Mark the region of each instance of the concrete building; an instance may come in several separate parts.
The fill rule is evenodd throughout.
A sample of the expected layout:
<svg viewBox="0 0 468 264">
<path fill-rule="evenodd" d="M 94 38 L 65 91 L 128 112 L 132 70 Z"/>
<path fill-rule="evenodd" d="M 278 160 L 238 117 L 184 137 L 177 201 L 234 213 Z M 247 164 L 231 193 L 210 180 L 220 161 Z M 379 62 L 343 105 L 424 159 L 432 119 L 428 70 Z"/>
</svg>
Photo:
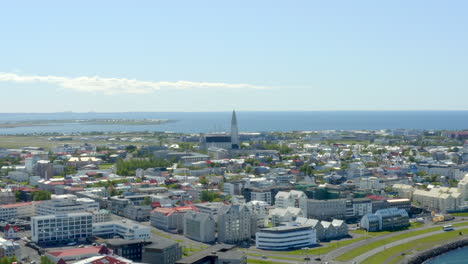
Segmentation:
<svg viewBox="0 0 468 264">
<path fill-rule="evenodd" d="M 113 253 L 130 260 L 138 262 L 141 262 L 142 258 L 143 247 L 151 243 L 151 242 L 143 240 L 129 240 L 119 238 L 115 239 L 107 239 L 103 241 L 105 244 Z"/>
<path fill-rule="evenodd" d="M 295 221 L 297 223 L 304 226 L 311 226 L 316 232 L 317 240 L 322 241 L 327 241 L 333 239 L 340 238 L 348 236 L 348 227 L 346 223 L 342 220 L 333 219 L 331 222 L 325 221 L 320 221 L 316 219 L 310 219 L 302 217 L 298 217 Z"/>
<path fill-rule="evenodd" d="M 234 245 L 222 244 L 217 244 L 198 252 L 194 253 L 194 254 L 184 258 L 177 261 L 176 264 L 247 264 L 247 259 L 245 253 L 238 251 L 233 251 Z"/>
<path fill-rule="evenodd" d="M 309 218 L 322 220 L 339 219 L 345 219 L 346 212 L 347 206 L 347 199 L 320 200 L 308 199 L 307 202 L 307 217 Z"/>
<path fill-rule="evenodd" d="M 121 221 L 111 221 L 107 222 L 95 223 L 92 226 L 92 232 L 94 236 L 105 238 L 110 238 L 115 236 L 119 236 L 124 239 L 131 240 L 149 240 L 151 237 L 151 227 L 144 226 L 128 220 L 123 220 Z"/>
<path fill-rule="evenodd" d="M 220 202 L 209 202 L 207 203 L 200 203 L 192 205 L 195 206 L 197 210 L 201 213 L 205 213 L 211 215 L 216 222 L 217 220 L 219 211 L 225 206 L 224 203 Z"/>
<path fill-rule="evenodd" d="M 288 192 L 282 191 L 278 192 L 275 197 L 275 204 L 277 208 L 282 208 L 293 207 L 302 209 L 303 214 L 306 216 L 307 214 L 307 199 L 308 199 L 304 192 L 300 191 L 292 190 Z"/>
<path fill-rule="evenodd" d="M 24 219 L 29 219 L 35 215 L 35 206 L 41 202 L 42 201 L 37 201 L 35 202 L 26 202 L 0 205 L 0 220 L 4 220 L 19 219 L 17 218 Z"/>
<path fill-rule="evenodd" d="M 459 209 L 463 201 L 462 196 L 459 192 L 457 188 L 439 187 L 441 188 L 433 188 L 428 191 L 418 189 L 413 192 L 413 201 L 418 203 L 430 210 L 435 210 L 445 212 L 448 210 L 455 210 Z"/>
<path fill-rule="evenodd" d="M 458 191 L 461 195 L 462 196 L 462 200 L 465 201 L 468 199 L 468 174 L 467 174 L 459 181 L 458 186 Z M 468 144 L 466 141 L 465 144 L 465 148 L 468 148 Z"/>
<path fill-rule="evenodd" d="M 7 204 L 12 204 L 16 202 L 16 197 L 14 192 L 10 189 L 0 189 L 0 205 Z"/>
<path fill-rule="evenodd" d="M 387 209 L 383 209 L 379 210 L 374 214 L 368 214 L 363 217 L 360 222 L 360 227 L 367 230 L 371 232 L 375 231 L 388 230 L 393 230 L 403 228 L 409 226 L 409 218 L 408 214 L 405 210 L 401 209 L 393 208 L 389 208 Z"/>
<path fill-rule="evenodd" d="M 48 244 L 77 241 L 83 241 L 88 237 L 93 236 L 92 215 L 89 213 L 71 213 L 68 214 L 36 216 L 31 218 L 32 241 L 39 243 L 46 243 Z"/>
<path fill-rule="evenodd" d="M 166 231 L 175 232 L 182 232 L 184 227 L 184 213 L 191 211 L 197 211 L 197 208 L 194 206 L 182 206 L 184 207 L 164 208 L 157 208 L 152 211 L 150 219 L 151 221 L 151 225 L 155 227 Z"/>
<path fill-rule="evenodd" d="M 220 211 L 218 215 L 218 219 L 217 223 L 218 227 L 218 242 L 233 244 L 249 240 L 252 234 L 251 229 L 252 219 L 251 213 L 245 205 L 228 205 L 223 207 Z"/>
<path fill-rule="evenodd" d="M 283 226 L 263 229 L 256 233 L 256 247 L 260 249 L 267 250 L 284 250 L 308 247 L 316 244 L 316 231 L 310 226 L 303 226 L 299 225 L 297 226 Z"/>
<path fill-rule="evenodd" d="M 190 211 L 185 213 L 183 217 L 184 225 L 184 236 L 185 236 L 191 239 L 205 243 L 211 243 L 215 241 L 216 223 L 212 216 L 208 214 L 198 212 Z"/>
<path fill-rule="evenodd" d="M 414 189 L 411 185 L 403 184 L 394 184 L 392 187 L 393 190 L 397 192 L 399 197 L 404 198 L 412 199 L 412 197 Z"/>
<path fill-rule="evenodd" d="M 257 222 L 257 227 L 263 227 L 267 225 L 268 218 L 269 214 L 269 209 L 271 206 L 267 203 L 263 201 L 251 201 L 247 203 L 246 204 L 246 205 L 252 214 L 253 217 L 256 218 Z"/>
<path fill-rule="evenodd" d="M 370 177 L 366 178 L 360 178 L 359 183 L 359 188 L 363 190 L 378 190 L 380 191 L 384 186 L 382 180 L 376 177 Z"/>
<path fill-rule="evenodd" d="M 86 259 L 92 257 L 100 257 L 113 254 L 111 250 L 104 246 L 90 246 L 92 247 L 74 248 L 65 249 L 50 251 L 46 252 L 45 255 L 48 259 L 54 263 L 59 263 L 60 260 L 67 261 L 77 263 L 76 260 Z"/>
<path fill-rule="evenodd" d="M 150 264 L 173 264 L 182 258 L 182 250 L 181 246 L 177 243 L 167 239 L 159 238 L 158 240 L 151 244 L 144 247 L 142 255 L 142 262 Z"/>
<path fill-rule="evenodd" d="M 252 201 L 262 201 L 267 202 L 270 206 L 272 203 L 272 194 L 270 190 L 268 189 L 259 189 L 255 188 L 255 189 L 252 188 L 250 199 Z"/>
<path fill-rule="evenodd" d="M 305 217 L 305 216 L 301 208 L 289 207 L 285 208 L 276 208 L 270 211 L 271 221 L 273 227 L 279 226 L 282 223 L 294 221 L 297 217 Z"/>
<path fill-rule="evenodd" d="M 13 241 L 4 239 L 5 238 L 0 238 L 0 257 L 15 257 L 20 258 L 21 256 L 21 248 L 19 244 Z"/>
<path fill-rule="evenodd" d="M 243 186 L 243 182 L 227 182 L 225 183 L 224 184 L 224 192 L 230 194 L 231 196 L 236 195 L 241 195 Z"/>
<path fill-rule="evenodd" d="M 353 221 L 361 219 L 362 217 L 363 216 L 367 214 L 372 213 L 372 203 L 370 199 L 368 198 L 359 198 L 355 199 L 351 199 L 346 201 L 346 212 L 345 219 Z"/>
<path fill-rule="evenodd" d="M 52 195 L 51 200 L 43 201 L 36 206 L 36 215 L 49 215 L 62 214 L 83 212 L 90 211 L 99 211 L 99 206 L 98 202 L 88 198 L 77 198 L 77 196 L 70 194 L 65 194 L 63 195 Z"/>
</svg>

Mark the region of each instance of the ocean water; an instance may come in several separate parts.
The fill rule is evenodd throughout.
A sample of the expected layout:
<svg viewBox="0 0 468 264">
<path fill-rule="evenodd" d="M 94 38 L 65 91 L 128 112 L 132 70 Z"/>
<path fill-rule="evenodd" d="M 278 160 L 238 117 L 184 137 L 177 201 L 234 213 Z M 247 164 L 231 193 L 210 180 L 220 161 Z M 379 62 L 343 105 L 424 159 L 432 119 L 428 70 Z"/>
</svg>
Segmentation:
<svg viewBox="0 0 468 264">
<path fill-rule="evenodd" d="M 239 130 L 243 132 L 299 131 L 322 130 L 366 130 L 395 129 L 399 128 L 432 130 L 451 129 L 457 130 L 468 129 L 468 111 L 322 111 L 288 112 L 245 112 L 239 111 L 237 115 Z M 6 113 L 0 114 L 0 122 L 32 120 L 83 119 L 115 118 L 130 119 L 169 119 L 177 121 L 160 125 L 133 125 L 129 126 L 113 125 L 62 124 L 55 126 L 47 126 L 4 128 L 0 128 L 0 134 L 10 134 L 44 132 L 58 132 L 63 133 L 101 131 L 105 132 L 118 131 L 168 131 L 186 133 L 215 132 L 230 131 L 231 112 L 135 112 L 131 113 L 67 113 L 21 114 Z"/>
<path fill-rule="evenodd" d="M 468 263 L 468 247 L 463 247 L 465 248 L 461 248 L 447 252 L 447 253 L 443 254 L 424 262 L 424 264 L 464 264 Z"/>
</svg>

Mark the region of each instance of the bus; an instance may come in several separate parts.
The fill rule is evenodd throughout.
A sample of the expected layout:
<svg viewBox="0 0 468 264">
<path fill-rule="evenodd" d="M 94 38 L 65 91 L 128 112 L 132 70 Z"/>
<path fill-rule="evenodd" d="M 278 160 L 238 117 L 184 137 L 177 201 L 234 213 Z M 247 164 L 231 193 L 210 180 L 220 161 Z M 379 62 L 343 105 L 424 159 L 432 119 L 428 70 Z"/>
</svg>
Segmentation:
<svg viewBox="0 0 468 264">
<path fill-rule="evenodd" d="M 444 226 L 443 227 L 443 231 L 450 231 L 454 230 L 453 226 L 451 225 L 446 225 Z"/>
</svg>

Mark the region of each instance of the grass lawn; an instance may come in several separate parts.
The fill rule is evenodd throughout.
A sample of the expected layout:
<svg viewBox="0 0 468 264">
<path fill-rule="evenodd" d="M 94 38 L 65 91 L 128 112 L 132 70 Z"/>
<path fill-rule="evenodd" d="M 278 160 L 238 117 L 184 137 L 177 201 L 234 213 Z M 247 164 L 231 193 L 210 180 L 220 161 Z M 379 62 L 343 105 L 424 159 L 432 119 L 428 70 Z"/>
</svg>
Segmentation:
<svg viewBox="0 0 468 264">
<path fill-rule="evenodd" d="M 115 165 L 113 164 L 99 164 L 98 167 L 100 169 L 108 169 L 113 167 Z"/>
<path fill-rule="evenodd" d="M 440 244 L 446 241 L 454 238 L 459 237 L 459 232 L 468 233 L 468 228 L 449 232 L 442 233 L 419 239 L 403 244 L 393 247 L 387 249 L 383 251 L 364 260 L 361 264 L 384 263 L 388 259 L 393 258 L 387 263 L 396 263 L 402 259 L 406 251 L 417 248 L 419 250 L 423 250 L 432 247 L 436 243 Z M 400 253 L 403 254 L 396 255 Z M 395 257 L 393 256 L 398 255 Z"/>
<path fill-rule="evenodd" d="M 464 212 L 466 213 L 455 213 L 449 214 L 453 216 L 464 217 L 468 217 L 468 212 Z"/>
<path fill-rule="evenodd" d="M 251 259 L 247 259 L 247 263 L 251 263 L 266 264 L 271 264 L 269 263 L 276 264 L 284 264 L 284 262 L 276 262 L 268 260 L 269 259 L 263 260 Z"/>
<path fill-rule="evenodd" d="M 335 258 L 335 260 L 340 261 L 349 261 L 358 256 L 375 248 L 403 239 L 440 230 L 441 230 L 441 227 L 433 227 L 431 228 L 408 232 L 384 239 L 367 244 L 352 250 Z M 468 222 L 453 224 L 454 227 L 460 226 L 464 226 L 468 225 Z"/>
</svg>

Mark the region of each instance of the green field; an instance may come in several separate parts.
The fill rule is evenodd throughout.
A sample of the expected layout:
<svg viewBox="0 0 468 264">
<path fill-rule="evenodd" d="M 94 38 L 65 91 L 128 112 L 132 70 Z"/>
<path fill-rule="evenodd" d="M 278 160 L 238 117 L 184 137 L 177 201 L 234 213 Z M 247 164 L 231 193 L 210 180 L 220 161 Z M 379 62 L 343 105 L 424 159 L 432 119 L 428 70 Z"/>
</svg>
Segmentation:
<svg viewBox="0 0 468 264">
<path fill-rule="evenodd" d="M 284 264 L 284 262 L 276 262 L 268 260 L 263 260 L 251 259 L 247 259 L 247 263 L 265 264 Z"/>
<path fill-rule="evenodd" d="M 455 213 L 449 214 L 453 216 L 464 217 L 468 217 L 468 212 L 464 212 L 466 213 Z"/>
<path fill-rule="evenodd" d="M 393 247 L 387 249 L 364 260 L 362 263 L 363 264 L 384 263 L 385 262 L 389 264 L 398 263 L 405 256 L 406 252 L 414 250 L 421 251 L 430 248 L 436 244 L 441 244 L 455 238 L 460 237 L 459 232 L 466 233 L 468 232 L 468 228 L 465 229 L 448 232 L 443 233 L 430 236 L 419 239 L 403 244 Z"/>
</svg>

